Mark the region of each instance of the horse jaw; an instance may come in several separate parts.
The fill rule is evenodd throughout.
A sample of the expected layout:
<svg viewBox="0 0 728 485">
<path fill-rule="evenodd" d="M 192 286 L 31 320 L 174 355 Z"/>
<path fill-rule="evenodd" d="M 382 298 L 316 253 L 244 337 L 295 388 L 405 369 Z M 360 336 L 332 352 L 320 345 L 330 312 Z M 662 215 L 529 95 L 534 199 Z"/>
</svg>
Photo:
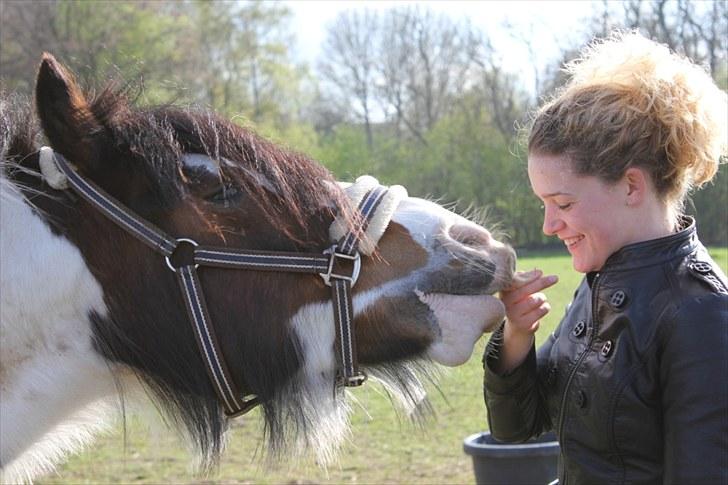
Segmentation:
<svg viewBox="0 0 728 485">
<path fill-rule="evenodd" d="M 106 314 L 102 290 L 87 268 L 78 250 L 64 238 L 54 235 L 45 222 L 30 206 L 19 190 L 0 173 L 0 251 L 2 258 L 0 269 L 0 394 L 0 479 L 1 483 L 30 482 L 36 476 L 50 471 L 69 454 L 77 451 L 90 442 L 93 436 L 107 427 L 112 404 L 108 397 L 116 394 L 115 383 L 105 362 L 93 349 L 89 313 Z"/>
</svg>

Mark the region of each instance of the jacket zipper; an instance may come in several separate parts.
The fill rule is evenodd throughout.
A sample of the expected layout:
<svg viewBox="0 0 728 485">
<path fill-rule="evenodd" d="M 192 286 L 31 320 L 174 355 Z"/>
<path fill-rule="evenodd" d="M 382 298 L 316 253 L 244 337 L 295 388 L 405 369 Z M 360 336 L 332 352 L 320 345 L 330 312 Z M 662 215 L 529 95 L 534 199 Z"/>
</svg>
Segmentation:
<svg viewBox="0 0 728 485">
<path fill-rule="evenodd" d="M 561 406 L 559 414 L 558 428 L 559 430 L 558 436 L 560 439 L 563 435 L 563 430 L 565 414 L 566 401 L 571 382 L 578 368 L 588 354 L 597 332 L 596 329 L 597 327 L 596 302 L 597 289 L 600 273 L 596 273 L 592 286 L 592 314 L 593 328 L 587 346 L 577 360 L 570 373 L 566 383 L 562 397 Z M 563 464 L 563 485 L 567 485 L 567 472 L 565 460 L 562 460 Z M 565 456 L 564 447 L 561 447 L 561 455 Z"/>
</svg>

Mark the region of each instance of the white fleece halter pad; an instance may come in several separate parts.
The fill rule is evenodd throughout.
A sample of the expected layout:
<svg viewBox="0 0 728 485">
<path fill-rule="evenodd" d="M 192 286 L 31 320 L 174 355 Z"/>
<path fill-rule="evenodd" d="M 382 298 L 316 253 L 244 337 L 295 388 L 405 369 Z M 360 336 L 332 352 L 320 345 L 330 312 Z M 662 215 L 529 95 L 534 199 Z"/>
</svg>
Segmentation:
<svg viewBox="0 0 728 485">
<path fill-rule="evenodd" d="M 379 240 L 386 229 L 400 201 L 408 196 L 406 189 L 399 185 L 389 186 L 387 194 L 382 199 L 359 244 L 359 251 L 365 255 L 371 255 L 375 249 Z M 369 190 L 379 185 L 378 181 L 373 177 L 366 175 L 358 178 L 355 183 L 349 185 L 343 184 L 344 190 L 352 203 L 353 207 L 357 207 L 363 198 Z M 331 241 L 339 241 L 348 231 L 346 224 L 338 218 L 330 225 L 329 233 Z"/>
<path fill-rule="evenodd" d="M 66 175 L 61 172 L 54 160 L 54 152 L 52 148 L 46 146 L 40 147 L 39 156 L 39 161 L 40 169 L 44 179 L 53 189 L 60 190 L 64 190 L 69 187 Z"/>
</svg>

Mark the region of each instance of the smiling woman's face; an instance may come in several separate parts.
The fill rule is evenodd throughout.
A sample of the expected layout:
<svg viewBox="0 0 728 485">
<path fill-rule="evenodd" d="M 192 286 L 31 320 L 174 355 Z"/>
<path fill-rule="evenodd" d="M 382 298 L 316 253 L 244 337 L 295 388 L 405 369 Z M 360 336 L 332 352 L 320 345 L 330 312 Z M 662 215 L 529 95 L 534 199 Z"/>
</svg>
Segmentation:
<svg viewBox="0 0 728 485">
<path fill-rule="evenodd" d="M 633 224 L 625 209 L 627 204 L 622 184 L 607 184 L 596 177 L 579 175 L 574 172 L 570 160 L 565 156 L 556 156 L 531 153 L 528 160 L 528 172 L 533 192 L 543 201 L 544 209 L 543 233 L 550 236 L 556 236 L 564 242 L 571 256 L 574 269 L 583 273 L 600 270 L 609 256 L 630 242 L 629 229 Z"/>
</svg>

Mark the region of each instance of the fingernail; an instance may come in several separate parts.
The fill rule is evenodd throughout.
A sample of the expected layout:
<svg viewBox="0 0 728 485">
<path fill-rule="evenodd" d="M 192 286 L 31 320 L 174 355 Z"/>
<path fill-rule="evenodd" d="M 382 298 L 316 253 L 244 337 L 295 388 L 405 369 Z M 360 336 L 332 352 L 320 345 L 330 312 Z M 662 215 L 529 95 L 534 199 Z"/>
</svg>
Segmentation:
<svg viewBox="0 0 728 485">
<path fill-rule="evenodd" d="M 551 275 L 546 278 L 546 279 L 548 283 L 554 283 L 558 281 L 558 276 L 555 275 Z"/>
</svg>

